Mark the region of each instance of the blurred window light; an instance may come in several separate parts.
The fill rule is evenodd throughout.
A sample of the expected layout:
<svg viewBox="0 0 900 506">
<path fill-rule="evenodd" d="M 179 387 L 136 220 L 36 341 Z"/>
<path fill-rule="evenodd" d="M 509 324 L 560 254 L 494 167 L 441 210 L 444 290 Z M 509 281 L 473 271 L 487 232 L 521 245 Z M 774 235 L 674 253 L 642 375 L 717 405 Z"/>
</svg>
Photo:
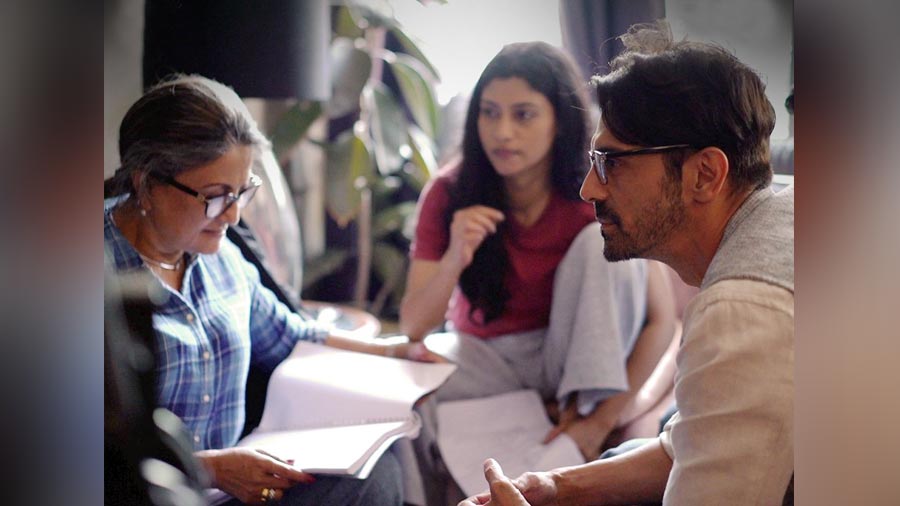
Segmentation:
<svg viewBox="0 0 900 506">
<path fill-rule="evenodd" d="M 540 40 L 562 48 L 558 2 L 545 0 L 452 0 L 445 4 L 429 3 L 423 6 L 417 0 L 394 1 L 392 7 L 396 18 L 438 70 L 441 80 L 436 89 L 438 102 L 444 106 L 456 95 L 468 95 L 486 65 L 504 45 L 513 42 Z"/>
</svg>

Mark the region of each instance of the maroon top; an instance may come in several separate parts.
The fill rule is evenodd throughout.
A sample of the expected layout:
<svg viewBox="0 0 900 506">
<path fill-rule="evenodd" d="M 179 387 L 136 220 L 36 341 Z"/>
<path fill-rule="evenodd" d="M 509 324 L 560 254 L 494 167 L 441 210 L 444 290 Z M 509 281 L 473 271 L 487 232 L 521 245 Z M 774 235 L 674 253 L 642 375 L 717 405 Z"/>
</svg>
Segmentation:
<svg viewBox="0 0 900 506">
<path fill-rule="evenodd" d="M 540 328 L 548 326 L 555 271 L 573 240 L 584 227 L 595 220 L 593 208 L 588 202 L 569 200 L 554 192 L 548 205 L 535 223 L 526 228 L 508 217 L 507 232 L 504 242 L 509 258 L 509 268 L 505 280 L 510 296 L 501 315 L 487 324 L 483 324 L 483 314 L 479 309 L 469 318 L 470 304 L 458 286 L 453 292 L 445 318 L 452 322 L 456 330 L 485 338 Z M 449 204 L 448 186 L 453 173 L 444 172 L 428 183 L 419 199 L 418 221 L 410 252 L 411 259 L 439 261 L 449 245 L 449 232 L 445 226 L 444 215 Z"/>
</svg>

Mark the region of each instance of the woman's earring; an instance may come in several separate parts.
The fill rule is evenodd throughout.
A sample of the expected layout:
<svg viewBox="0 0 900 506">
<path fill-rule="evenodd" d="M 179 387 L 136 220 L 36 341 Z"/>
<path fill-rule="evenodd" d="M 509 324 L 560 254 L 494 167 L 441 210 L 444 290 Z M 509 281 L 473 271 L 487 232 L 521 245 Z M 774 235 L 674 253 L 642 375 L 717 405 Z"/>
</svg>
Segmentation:
<svg viewBox="0 0 900 506">
<path fill-rule="evenodd" d="M 140 211 L 140 215 L 143 217 L 145 217 L 147 216 L 147 212 L 145 208 L 144 210 L 143 207 Z"/>
</svg>

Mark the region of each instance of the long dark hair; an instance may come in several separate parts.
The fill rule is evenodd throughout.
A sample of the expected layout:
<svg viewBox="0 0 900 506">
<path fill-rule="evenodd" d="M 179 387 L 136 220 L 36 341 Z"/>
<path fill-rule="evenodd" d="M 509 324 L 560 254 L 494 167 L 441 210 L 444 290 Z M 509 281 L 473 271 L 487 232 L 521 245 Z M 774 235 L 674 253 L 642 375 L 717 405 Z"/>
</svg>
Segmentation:
<svg viewBox="0 0 900 506">
<path fill-rule="evenodd" d="M 577 200 L 580 183 L 586 170 L 585 153 L 588 140 L 588 122 L 586 88 L 571 58 L 564 52 L 544 42 L 528 42 L 507 45 L 489 62 L 475 86 L 468 107 L 462 146 L 462 161 L 449 186 L 449 204 L 445 218 L 448 232 L 455 210 L 479 204 L 507 211 L 507 205 L 502 178 L 497 173 L 487 157 L 479 137 L 478 124 L 481 97 L 484 89 L 493 79 L 517 77 L 525 80 L 533 89 L 546 97 L 553 107 L 556 121 L 556 135 L 552 149 L 551 182 L 553 189 L 567 199 Z M 508 256 L 502 239 L 508 228 L 501 223 L 497 233 L 488 236 L 476 252 L 472 262 L 462 273 L 459 284 L 471 305 L 470 319 L 476 309 L 483 310 L 485 323 L 501 315 L 509 296 L 504 283 L 508 267 Z"/>
<path fill-rule="evenodd" d="M 269 142 L 260 131 L 245 105 L 232 89 L 216 81 L 197 75 L 176 74 L 153 86 L 129 108 L 120 125 L 118 142 L 121 166 L 110 179 L 104 182 L 104 198 L 128 193 L 130 202 L 139 198 L 138 192 L 146 191 L 149 173 L 170 176 L 201 166 L 219 158 L 235 145 L 251 145 L 256 151 L 269 146 Z M 137 186 L 132 183 L 134 173 L 140 176 Z"/>
</svg>

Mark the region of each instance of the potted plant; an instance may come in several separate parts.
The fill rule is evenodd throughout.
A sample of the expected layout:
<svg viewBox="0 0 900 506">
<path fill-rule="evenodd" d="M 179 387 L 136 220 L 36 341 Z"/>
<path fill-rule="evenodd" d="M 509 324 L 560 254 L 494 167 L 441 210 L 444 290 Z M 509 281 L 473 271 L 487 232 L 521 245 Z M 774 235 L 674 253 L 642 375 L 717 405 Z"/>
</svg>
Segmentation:
<svg viewBox="0 0 900 506">
<path fill-rule="evenodd" d="M 325 200 L 328 218 L 345 236 L 349 234 L 355 238 L 346 245 L 329 245 L 324 255 L 305 259 L 303 287 L 305 293 L 322 283 L 346 283 L 332 279 L 341 272 L 355 271 L 352 299 L 355 305 L 379 316 L 395 316 L 404 289 L 408 247 L 411 236 L 409 224 L 419 193 L 437 167 L 436 146 L 440 109 L 435 98 L 434 86 L 438 79 L 436 70 L 393 17 L 372 7 L 346 2 L 333 10 L 333 35 L 330 50 L 333 90 L 332 96 L 328 102 L 301 102 L 285 112 L 276 123 L 272 132 L 273 150 L 283 166 L 299 142 L 306 140 L 322 149 L 326 158 Z M 317 139 L 309 135 L 311 125 L 321 119 L 327 120 L 327 135 Z"/>
</svg>

